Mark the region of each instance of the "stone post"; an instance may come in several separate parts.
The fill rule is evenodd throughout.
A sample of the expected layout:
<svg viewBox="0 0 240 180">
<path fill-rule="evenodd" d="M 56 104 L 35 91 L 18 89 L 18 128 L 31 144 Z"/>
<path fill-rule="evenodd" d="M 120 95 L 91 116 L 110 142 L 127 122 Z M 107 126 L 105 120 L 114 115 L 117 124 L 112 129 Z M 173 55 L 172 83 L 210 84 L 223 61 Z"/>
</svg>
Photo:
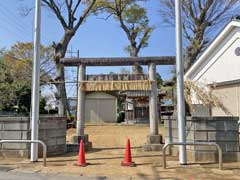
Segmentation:
<svg viewBox="0 0 240 180">
<path fill-rule="evenodd" d="M 78 76 L 78 89 L 77 106 L 77 118 L 76 131 L 77 136 L 83 136 L 84 134 L 84 126 L 85 118 L 85 91 L 81 90 L 81 82 L 84 81 L 85 77 L 85 73 L 86 69 L 84 65 L 80 65 L 79 67 Z"/>
<path fill-rule="evenodd" d="M 151 82 L 151 90 L 149 100 L 149 111 L 150 129 L 150 135 L 158 135 L 158 125 L 159 119 L 157 103 L 158 104 L 157 86 L 156 77 L 156 65 L 152 63 L 149 66 L 149 79 Z"/>
<path fill-rule="evenodd" d="M 85 149 L 87 150 L 91 149 L 92 145 L 89 141 L 88 143 L 88 135 L 86 134 L 84 134 L 85 118 L 85 91 L 81 90 L 81 81 L 82 83 L 85 79 L 86 69 L 85 65 L 80 65 L 78 71 L 78 87 L 77 92 L 78 90 L 77 97 L 77 114 L 76 131 L 76 135 L 73 136 L 72 139 L 73 146 L 69 146 L 70 151 L 78 151 L 80 141 L 83 140 L 85 144 Z M 76 146 L 73 145 L 75 144 Z"/>
<path fill-rule="evenodd" d="M 158 132 L 159 117 L 158 108 L 158 95 L 157 91 L 156 72 L 156 65 L 153 63 L 152 62 L 149 66 L 149 79 L 151 82 L 151 89 L 149 99 L 149 117 L 150 129 L 150 133 L 147 137 L 147 142 L 143 148 L 143 150 L 148 151 L 158 151 L 162 149 L 163 144 L 161 143 L 162 141 L 162 137 Z"/>
</svg>

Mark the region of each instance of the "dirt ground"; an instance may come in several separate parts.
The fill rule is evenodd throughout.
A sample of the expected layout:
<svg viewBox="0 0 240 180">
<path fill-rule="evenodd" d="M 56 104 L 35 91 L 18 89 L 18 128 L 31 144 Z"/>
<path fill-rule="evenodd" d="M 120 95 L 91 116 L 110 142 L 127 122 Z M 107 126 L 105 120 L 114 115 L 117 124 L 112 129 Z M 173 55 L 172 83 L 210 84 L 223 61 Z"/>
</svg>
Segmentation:
<svg viewBox="0 0 240 180">
<path fill-rule="evenodd" d="M 84 176 L 98 176 L 112 178 L 121 177 L 125 179 L 173 179 L 177 180 L 182 179 L 188 179 L 192 180 L 199 179 L 232 179 L 240 179 L 240 163 L 232 163 L 224 164 L 224 170 L 220 171 L 217 164 L 206 164 L 202 165 L 194 164 L 186 166 L 179 166 L 176 157 L 167 157 L 168 168 L 163 170 L 161 152 L 143 152 L 141 146 L 146 142 L 146 136 L 149 132 L 149 127 L 146 125 L 124 125 L 106 124 L 98 125 L 90 124 L 86 126 L 86 133 L 89 134 L 89 139 L 93 144 L 93 151 L 86 153 L 86 161 L 91 164 L 86 167 L 76 167 L 77 153 L 68 153 L 64 155 L 56 157 L 48 157 L 47 167 L 43 167 L 40 158 L 40 162 L 32 164 L 27 160 L 17 160 L 13 159 L 11 160 L 1 159 L 0 166 L 10 166 L 14 167 L 14 171 L 32 171 L 41 173 L 74 174 Z M 133 160 L 138 165 L 135 167 L 124 167 L 120 166 L 121 162 L 123 159 L 125 150 L 125 146 L 127 138 L 130 138 L 131 142 Z M 75 129 L 69 129 L 67 139 L 69 142 L 71 135 L 75 133 Z M 164 135 L 163 127 L 159 127 L 159 132 Z"/>
</svg>

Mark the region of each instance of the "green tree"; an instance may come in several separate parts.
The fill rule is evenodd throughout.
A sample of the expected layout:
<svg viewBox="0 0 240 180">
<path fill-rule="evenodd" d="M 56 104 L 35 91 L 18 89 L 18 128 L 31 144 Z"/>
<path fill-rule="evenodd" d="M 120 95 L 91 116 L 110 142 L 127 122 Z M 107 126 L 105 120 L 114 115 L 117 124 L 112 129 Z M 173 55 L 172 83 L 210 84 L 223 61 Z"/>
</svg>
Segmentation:
<svg viewBox="0 0 240 180">
<path fill-rule="evenodd" d="M 31 96 L 31 90 L 30 83 L 26 81 L 25 82 L 21 80 L 16 76 L 14 76 L 11 72 L 7 63 L 7 61 L 3 62 L 2 58 L 0 61 L 0 80 L 1 78 L 0 87 L 0 100 L 1 98 L 0 105 L 0 111 L 15 111 L 19 113 L 25 113 L 29 112 L 30 108 Z"/>
<path fill-rule="evenodd" d="M 183 11 L 182 15 L 183 23 L 183 32 L 186 40 L 185 55 L 185 61 L 184 66 L 186 71 L 194 62 L 197 58 L 205 49 L 209 43 L 212 38 L 212 32 L 217 30 L 218 27 L 226 23 L 234 14 L 238 13 L 239 9 L 239 4 L 240 4 L 239 0 L 182 0 L 182 9 Z M 162 16 L 165 23 L 169 25 L 175 25 L 175 0 L 160 0 L 161 4 L 160 12 Z"/>
<path fill-rule="evenodd" d="M 163 81 L 161 75 L 158 73 L 156 73 L 157 86 L 160 90 L 160 88 L 163 84 Z"/>
<path fill-rule="evenodd" d="M 29 113 L 30 109 L 31 99 L 31 83 L 33 51 L 33 47 L 32 43 L 19 43 L 19 42 L 12 46 L 10 50 L 1 51 L 0 58 L 0 107 L 0 111 L 15 111 L 19 113 Z M 48 48 L 41 46 L 41 81 L 47 81 L 51 79 L 51 75 L 45 71 L 49 68 L 47 64 L 52 64 L 49 63 L 51 55 L 50 56 L 52 50 Z"/>
<path fill-rule="evenodd" d="M 41 99 L 40 97 L 39 108 L 39 113 L 42 114 L 46 114 L 49 112 L 44 108 L 47 106 L 46 103 L 46 99 L 42 97 Z"/>
<path fill-rule="evenodd" d="M 112 16 L 119 22 L 120 26 L 125 33 L 129 42 L 129 44 L 125 49 L 130 55 L 132 57 L 137 57 L 141 49 L 142 49 L 148 46 L 148 41 L 151 34 L 154 29 L 154 27 L 149 25 L 149 20 L 147 16 L 147 12 L 145 8 L 140 6 L 138 2 L 142 0 L 98 0 L 96 6 L 97 4 L 96 12 L 107 12 L 108 14 L 107 18 L 106 19 Z M 137 64 L 133 66 L 133 73 L 142 73 L 142 69 L 140 65 Z"/>
<path fill-rule="evenodd" d="M 9 91 L 10 88 L 8 87 L 13 87 L 13 78 L 12 78 L 10 73 L 6 70 L 5 64 L 3 62 L 2 57 L 0 60 L 0 110 L 2 110 L 9 109 L 11 102 L 10 102 L 12 98 L 13 94 L 12 91 Z"/>
</svg>

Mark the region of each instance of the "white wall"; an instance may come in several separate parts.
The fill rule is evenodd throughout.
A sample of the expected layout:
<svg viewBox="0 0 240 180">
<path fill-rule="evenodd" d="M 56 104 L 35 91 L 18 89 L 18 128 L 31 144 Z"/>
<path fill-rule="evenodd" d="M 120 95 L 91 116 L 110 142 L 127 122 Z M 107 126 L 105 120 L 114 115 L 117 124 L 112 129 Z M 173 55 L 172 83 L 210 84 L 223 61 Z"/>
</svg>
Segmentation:
<svg viewBox="0 0 240 180">
<path fill-rule="evenodd" d="M 233 85 L 229 86 L 216 88 L 213 90 L 213 94 L 217 96 L 221 101 L 221 102 L 224 106 L 230 113 L 231 114 L 228 114 L 221 109 L 219 108 L 212 108 L 212 115 L 215 116 L 236 116 L 240 117 L 240 84 L 235 84 L 237 85 Z"/>
<path fill-rule="evenodd" d="M 85 118 L 86 122 L 116 122 L 117 120 L 117 98 L 111 95 L 104 93 L 100 92 L 97 92 L 89 94 L 86 96 L 85 109 Z"/>
<path fill-rule="evenodd" d="M 236 80 L 240 79 L 240 56 L 237 56 L 235 53 L 236 48 L 240 47 L 240 33 L 235 31 L 232 33 L 220 44 L 218 48 L 217 47 L 213 53 L 204 61 L 208 64 L 201 68 L 201 70 L 193 79 L 194 81 L 198 81 L 202 83 L 209 84 L 229 81 Z"/>
<path fill-rule="evenodd" d="M 240 48 L 240 33 L 239 22 L 233 26 L 229 26 L 225 29 L 222 32 L 203 54 L 197 61 L 197 63 L 186 73 L 185 78 L 197 82 L 201 85 L 205 86 L 209 84 L 228 82 L 236 80 L 240 80 L 240 56 L 235 55 L 236 48 Z M 227 109 L 228 109 L 233 116 L 240 116 L 240 89 L 239 85 L 232 85 L 224 86 L 216 88 L 213 92 Z M 212 108 L 212 116 L 224 116 L 229 115 L 224 112 L 219 108 Z M 197 104 L 201 103 L 194 98 L 194 93 L 191 94 L 194 100 L 193 103 Z"/>
</svg>

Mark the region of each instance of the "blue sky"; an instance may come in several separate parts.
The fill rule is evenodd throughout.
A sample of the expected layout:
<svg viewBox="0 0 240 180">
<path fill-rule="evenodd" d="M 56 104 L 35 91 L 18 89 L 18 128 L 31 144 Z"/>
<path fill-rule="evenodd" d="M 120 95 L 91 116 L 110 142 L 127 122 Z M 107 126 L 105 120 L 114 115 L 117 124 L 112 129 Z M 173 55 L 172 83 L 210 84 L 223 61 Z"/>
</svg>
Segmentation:
<svg viewBox="0 0 240 180">
<path fill-rule="evenodd" d="M 100 19 L 95 16 L 90 16 L 78 31 L 69 46 L 69 50 L 77 51 L 79 49 L 81 57 L 106 57 L 129 56 L 124 50 L 124 48 L 128 43 L 126 36 L 116 21 L 112 17 L 107 21 Z M 34 4 L 34 0 L 26 0 L 22 2 L 22 0 L 10 0 L 6 1 L 0 1 L 0 48 L 4 47 L 8 48 L 19 40 L 24 42 L 33 40 L 33 20 L 34 12 L 30 13 L 27 17 L 22 17 L 20 14 L 20 9 L 24 3 L 32 7 Z M 150 24 L 154 25 L 156 28 L 152 34 L 149 41 L 149 46 L 140 52 L 140 56 L 156 56 L 175 55 L 175 35 L 174 28 L 164 26 L 161 22 L 161 18 L 159 14 L 160 5 L 158 0 L 151 0 L 143 5 L 148 9 L 148 15 L 150 20 Z M 51 45 L 53 41 L 59 41 L 63 34 L 62 28 L 54 16 L 48 11 L 43 9 L 42 16 L 41 42 L 45 45 Z M 118 67 L 95 67 L 86 69 L 88 74 L 92 74 L 107 73 L 111 71 L 119 72 L 120 68 Z M 172 76 L 171 69 L 172 71 L 172 66 L 158 66 L 157 70 L 164 79 L 170 79 Z M 75 77 L 75 69 L 67 68 L 66 70 L 69 77 Z M 131 67 L 125 67 L 129 69 Z M 144 70 L 147 70 L 145 66 Z"/>
</svg>

